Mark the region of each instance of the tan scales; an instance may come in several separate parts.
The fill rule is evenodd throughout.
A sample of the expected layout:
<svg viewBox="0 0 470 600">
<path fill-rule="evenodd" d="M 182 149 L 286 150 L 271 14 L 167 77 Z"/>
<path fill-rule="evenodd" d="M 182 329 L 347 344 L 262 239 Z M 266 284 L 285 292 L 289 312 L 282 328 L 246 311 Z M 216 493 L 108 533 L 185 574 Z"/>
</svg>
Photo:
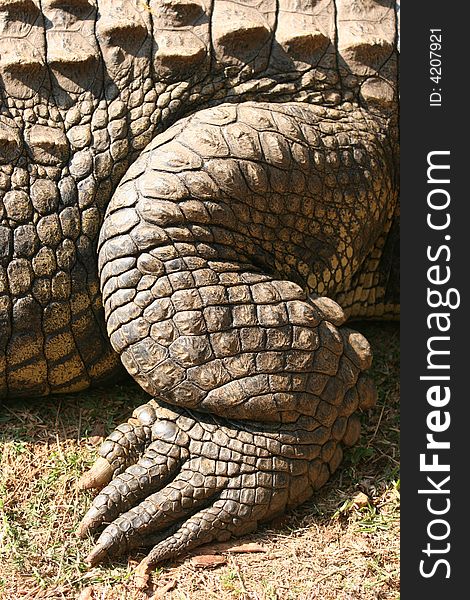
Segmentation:
<svg viewBox="0 0 470 600">
<path fill-rule="evenodd" d="M 240 535 L 313 494 L 340 464 L 343 449 L 359 438 L 358 409 L 368 410 L 376 397 L 366 373 L 372 357 L 365 338 L 342 325 L 347 317 L 393 318 L 398 315 L 398 217 L 397 30 L 394 2 L 371 0 L 149 0 L 0 0 L 0 395 L 33 397 L 74 391 L 115 378 L 122 364 L 153 398 L 106 439 L 95 467 L 82 480 L 83 487 L 103 487 L 79 528 L 82 535 L 104 528 L 89 562 L 142 545 L 153 545 L 147 564 L 168 559 L 206 541 Z"/>
</svg>

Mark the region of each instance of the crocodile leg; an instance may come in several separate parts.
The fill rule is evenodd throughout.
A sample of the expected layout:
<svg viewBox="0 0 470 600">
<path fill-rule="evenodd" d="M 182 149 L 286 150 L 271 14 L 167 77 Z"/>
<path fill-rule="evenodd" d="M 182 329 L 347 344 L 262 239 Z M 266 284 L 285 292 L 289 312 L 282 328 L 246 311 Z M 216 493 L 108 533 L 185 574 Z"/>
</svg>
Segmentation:
<svg viewBox="0 0 470 600">
<path fill-rule="evenodd" d="M 287 508 L 298 505 L 324 484 L 341 462 L 342 447 L 354 444 L 359 436 L 360 426 L 358 417 L 351 413 L 358 408 L 369 409 L 375 401 L 374 387 L 358 366 L 353 374 L 343 363 L 332 382 L 348 378 L 357 382 L 347 392 L 336 390 L 336 396 L 331 399 L 332 385 L 327 393 L 335 407 L 317 411 L 316 418 L 301 417 L 294 423 L 278 423 L 270 427 L 266 424 L 223 419 L 184 409 L 178 409 L 151 401 L 139 410 L 154 413 L 149 445 L 139 460 L 113 479 L 99 494 L 81 524 L 79 533 L 82 537 L 101 529 L 108 523 L 87 560 L 93 564 L 109 555 L 118 555 L 137 547 L 150 545 L 157 532 L 164 530 L 172 532 L 169 537 L 161 539 L 147 559 L 150 564 L 170 558 L 203 543 L 241 535 L 256 528 L 258 523 L 272 518 Z M 357 364 L 370 364 L 368 345 L 359 334 L 343 328 L 342 335 L 348 356 Z M 111 451 L 110 463 L 121 455 L 124 462 L 130 442 L 107 444 Z M 120 439 L 127 437 L 121 433 L 126 428 L 119 426 Z M 332 424 L 330 415 L 323 413 L 331 411 L 335 418 Z M 316 399 L 316 405 L 321 406 L 321 399 Z"/>
<path fill-rule="evenodd" d="M 83 486 L 108 484 L 96 498 L 80 529 L 82 536 L 109 523 L 88 560 L 92 561 L 159 540 L 149 557 L 149 564 L 169 558 L 201 543 L 240 534 L 307 498 L 326 481 L 342 460 L 342 446 L 356 442 L 360 431 L 356 410 L 370 408 L 375 400 L 374 388 L 364 373 L 370 365 L 370 350 L 364 337 L 344 327 L 344 312 L 330 297 L 344 291 L 382 232 L 393 208 L 393 142 L 385 122 L 349 105 L 333 109 L 295 104 L 246 104 L 202 110 L 155 139 L 127 173 L 110 204 L 100 237 L 100 270 L 107 325 L 112 344 L 131 375 L 155 398 L 104 443 L 98 464 Z"/>
<path fill-rule="evenodd" d="M 366 378 L 362 377 L 342 400 L 337 409 L 342 416 L 336 419 L 330 433 L 314 419 L 302 418 L 295 423 L 271 426 L 241 421 L 233 421 L 158 404 L 152 400 L 149 404 L 155 411 L 155 421 L 152 427 L 152 441 L 139 461 L 114 478 L 99 494 L 82 522 L 79 532 L 81 536 L 100 530 L 108 523 L 87 560 L 94 564 L 106 556 L 120 554 L 137 547 L 148 545 L 158 532 L 165 530 L 173 532 L 170 537 L 161 540 L 149 558 L 150 562 L 172 557 L 202 543 L 241 535 L 256 528 L 257 523 L 272 518 L 287 507 L 299 504 L 323 484 L 340 463 L 342 456 L 342 445 L 353 445 L 359 434 L 359 422 L 356 416 L 348 416 L 361 399 L 361 407 L 370 406 L 374 400 L 373 388 L 369 386 Z"/>
</svg>

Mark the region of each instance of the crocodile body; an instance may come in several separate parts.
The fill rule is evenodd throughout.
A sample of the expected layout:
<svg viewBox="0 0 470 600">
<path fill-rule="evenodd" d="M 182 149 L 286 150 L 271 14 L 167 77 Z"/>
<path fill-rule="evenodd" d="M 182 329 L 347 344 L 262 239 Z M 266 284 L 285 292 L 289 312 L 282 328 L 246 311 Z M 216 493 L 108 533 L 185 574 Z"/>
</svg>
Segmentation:
<svg viewBox="0 0 470 600">
<path fill-rule="evenodd" d="M 394 1 L 302 0 L 119 0 L 0 0 L 0 396 L 33 396 L 76 391 L 114 377 L 123 366 L 154 399 L 108 438 L 96 467 L 82 484 L 100 486 L 114 478 L 96 499 L 80 530 L 83 534 L 116 519 L 101 536 L 91 562 L 109 553 L 144 544 L 156 544 L 150 562 L 167 558 L 204 541 L 240 533 L 312 494 L 339 464 L 343 446 L 354 442 L 359 434 L 355 410 L 372 406 L 374 393 L 363 371 L 371 364 L 367 344 L 360 335 L 341 327 L 346 317 L 394 318 L 398 313 L 397 237 L 398 225 L 397 34 Z M 165 538 L 157 532 L 172 525 Z"/>
</svg>

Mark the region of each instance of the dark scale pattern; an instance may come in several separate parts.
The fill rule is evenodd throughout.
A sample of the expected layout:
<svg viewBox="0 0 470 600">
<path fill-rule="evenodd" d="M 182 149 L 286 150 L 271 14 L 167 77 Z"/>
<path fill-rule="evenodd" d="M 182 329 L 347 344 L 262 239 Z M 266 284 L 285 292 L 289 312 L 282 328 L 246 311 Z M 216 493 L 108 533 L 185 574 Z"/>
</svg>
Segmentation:
<svg viewBox="0 0 470 600">
<path fill-rule="evenodd" d="M 390 182 L 388 173 L 366 157 L 372 134 L 357 127 L 351 133 L 348 120 L 360 120 L 360 113 L 284 105 L 281 113 L 277 105 L 221 106 L 188 119 L 184 129 L 161 144 L 158 137 L 138 160 L 113 197 L 101 233 L 100 257 L 103 297 L 110 340 L 130 373 L 152 396 L 161 395 L 174 404 L 235 418 L 294 422 L 300 414 L 314 415 L 321 395 L 341 397 L 356 382 L 359 371 L 369 366 L 349 360 L 348 349 L 357 340 L 321 320 L 330 316 L 318 310 L 308 291 L 336 295 L 370 251 L 363 230 L 380 232 L 389 218 Z M 338 133 L 329 144 L 335 147 L 338 136 L 344 144 L 340 158 L 318 134 L 318 147 L 309 147 L 301 130 L 315 132 L 321 117 L 336 117 Z M 338 187 L 310 187 L 303 173 L 309 172 L 310 180 L 351 178 L 355 184 L 338 196 Z M 290 214 L 289 181 L 304 178 L 303 197 Z M 304 230 L 298 223 L 284 217 L 301 213 L 306 216 Z M 243 123 L 247 114 L 251 123 L 262 123 L 261 132 Z M 113 276 L 111 257 L 117 257 L 119 273 Z M 348 219 L 348 229 L 334 225 Z M 293 143 L 299 146 L 298 152 L 292 151 Z"/>
<path fill-rule="evenodd" d="M 79 533 L 84 535 L 104 528 L 88 560 L 92 565 L 110 554 L 120 553 L 155 542 L 161 530 L 171 528 L 171 535 L 156 545 L 149 557 L 150 561 L 164 560 L 205 542 L 227 539 L 233 535 L 242 535 L 255 528 L 258 524 L 303 501 L 324 484 L 342 460 L 342 444 L 351 445 L 356 441 L 359 431 L 357 417 L 349 415 L 357 408 L 358 396 L 355 392 L 355 403 L 335 408 L 335 415 L 344 414 L 327 426 L 315 418 L 301 417 L 296 424 L 271 426 L 226 420 L 182 409 L 175 409 L 153 401 L 141 408 L 147 418 L 152 412 L 154 420 L 147 448 L 136 462 L 128 460 L 126 444 L 118 441 L 111 452 L 116 458 L 119 448 L 130 465 L 102 489 L 82 522 Z M 324 423 L 332 420 L 325 416 Z M 140 428 L 140 422 L 132 425 Z"/>
<path fill-rule="evenodd" d="M 101 450 L 101 461 L 107 461 L 117 475 L 95 500 L 80 529 L 82 535 L 110 521 L 89 558 L 92 563 L 111 553 L 154 542 L 159 531 L 174 524 L 174 533 L 157 544 L 147 560 L 163 560 L 201 543 L 242 532 L 300 502 L 321 486 L 342 460 L 342 446 L 354 443 L 359 435 L 359 421 L 353 412 L 373 406 L 376 391 L 363 372 L 369 368 L 372 355 L 364 337 L 342 326 L 346 316 L 334 300 L 316 295 L 313 290 L 337 294 L 373 247 L 373 228 L 380 234 L 390 217 L 391 182 L 389 173 L 368 157 L 381 155 L 381 120 L 360 128 L 362 113 L 351 107 L 347 110 L 255 104 L 217 107 L 199 113 L 151 144 L 121 183 L 112 200 L 101 231 L 99 259 L 104 306 L 110 340 L 129 372 L 150 394 L 183 409 L 208 412 L 234 421 L 231 428 L 216 420 L 217 429 L 204 433 L 204 414 L 180 436 L 174 426 L 175 416 L 167 421 L 157 420 L 139 461 L 128 453 L 129 439 L 142 429 L 139 419 L 112 434 Z M 292 214 L 305 215 L 304 228 L 289 218 L 291 200 L 289 182 L 304 180 L 302 204 L 294 203 Z M 337 119 L 332 141 L 318 132 L 327 119 Z M 265 423 L 279 423 L 273 437 L 268 436 Z M 309 186 L 305 173 L 321 187 Z M 337 179 L 346 184 L 338 196 Z M 347 219 L 348 229 L 336 225 Z"/>
<path fill-rule="evenodd" d="M 397 315 L 397 60 L 395 0 L 138 0 L 0 0 L 0 396 L 37 396 L 78 390 L 114 377 L 119 371 L 119 355 L 128 372 L 155 398 L 109 436 L 93 469 L 82 478 L 82 487 L 103 487 L 80 530 L 83 535 L 108 524 L 90 561 L 141 545 L 155 545 L 148 564 L 171 557 L 202 542 L 241 534 L 312 494 L 341 462 L 342 446 L 354 443 L 360 432 L 355 410 L 370 408 L 376 396 L 365 373 L 372 357 L 363 337 L 343 326 L 346 317 L 392 317 Z"/>
</svg>

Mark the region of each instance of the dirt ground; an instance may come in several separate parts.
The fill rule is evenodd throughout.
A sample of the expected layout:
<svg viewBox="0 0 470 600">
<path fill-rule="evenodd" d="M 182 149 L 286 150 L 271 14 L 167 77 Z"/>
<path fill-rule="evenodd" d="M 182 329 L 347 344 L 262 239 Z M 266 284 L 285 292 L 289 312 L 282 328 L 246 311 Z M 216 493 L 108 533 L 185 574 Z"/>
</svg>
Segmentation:
<svg viewBox="0 0 470 600">
<path fill-rule="evenodd" d="M 237 541 L 238 548 L 217 547 L 201 551 L 217 558 L 190 556 L 156 570 L 143 590 L 138 590 L 134 569 L 144 554 L 135 554 L 125 560 L 89 569 L 83 561 L 93 542 L 78 540 L 74 532 L 92 497 L 90 493 L 79 492 L 76 484 L 80 475 L 93 461 L 102 438 L 117 424 L 127 418 L 134 407 L 146 401 L 147 397 L 132 383 L 90 391 L 77 395 L 30 401 L 10 401 L 0 409 L 0 598 L 7 600 L 35 599 L 66 600 L 143 600 L 164 598 L 171 600 L 298 600 L 323 599 L 398 600 L 399 594 L 399 331 L 397 323 L 356 325 L 371 341 L 375 357 L 372 374 L 379 391 L 378 406 L 362 416 L 363 428 L 359 444 L 346 453 L 345 461 L 334 477 L 315 498 L 252 535 Z M 233 552 L 244 548 L 255 552 Z"/>
</svg>

